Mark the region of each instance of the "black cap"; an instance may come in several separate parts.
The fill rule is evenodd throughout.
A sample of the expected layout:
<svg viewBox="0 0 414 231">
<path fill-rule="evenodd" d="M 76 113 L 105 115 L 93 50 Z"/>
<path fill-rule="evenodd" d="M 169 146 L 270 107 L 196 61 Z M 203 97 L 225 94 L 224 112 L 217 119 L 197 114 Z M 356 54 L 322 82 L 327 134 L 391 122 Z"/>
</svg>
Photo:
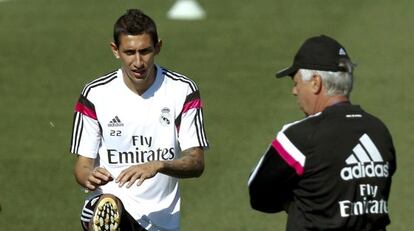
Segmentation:
<svg viewBox="0 0 414 231">
<path fill-rule="evenodd" d="M 350 58 L 347 53 L 344 47 L 335 40 L 329 37 L 324 35 L 319 35 L 321 36 L 312 37 L 306 40 L 295 55 L 293 65 L 280 71 L 276 73 L 276 77 L 280 78 L 287 76 L 292 76 L 300 69 L 305 69 L 325 71 L 331 71 L 336 72 L 340 71 L 345 72 L 353 72 L 341 61 L 349 61 L 347 63 L 351 63 Z"/>
</svg>

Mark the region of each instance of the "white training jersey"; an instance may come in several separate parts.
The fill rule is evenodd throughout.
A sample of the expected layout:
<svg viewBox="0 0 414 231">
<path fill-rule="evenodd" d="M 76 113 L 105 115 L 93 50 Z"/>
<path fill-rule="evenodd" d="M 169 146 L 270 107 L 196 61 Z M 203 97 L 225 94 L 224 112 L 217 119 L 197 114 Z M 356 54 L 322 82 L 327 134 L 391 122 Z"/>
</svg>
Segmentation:
<svg viewBox="0 0 414 231">
<path fill-rule="evenodd" d="M 96 159 L 96 165 L 107 169 L 115 179 L 121 171 L 132 165 L 139 164 L 154 160 L 168 161 L 178 159 L 182 150 L 194 147 L 208 147 L 203 122 L 202 104 L 198 88 L 192 80 L 184 76 L 156 65 L 157 72 L 155 81 L 143 95 L 136 95 L 124 84 L 123 73 L 121 69 L 92 81 L 85 86 L 75 107 L 71 147 L 72 153 Z M 98 192 L 114 194 L 121 199 L 126 209 L 138 222 L 142 226 L 150 230 L 179 230 L 180 197 L 177 178 L 159 173 L 152 178 L 146 180 L 139 187 L 135 184 L 128 189 L 124 185 L 121 189 L 114 181 L 100 187 Z"/>
</svg>

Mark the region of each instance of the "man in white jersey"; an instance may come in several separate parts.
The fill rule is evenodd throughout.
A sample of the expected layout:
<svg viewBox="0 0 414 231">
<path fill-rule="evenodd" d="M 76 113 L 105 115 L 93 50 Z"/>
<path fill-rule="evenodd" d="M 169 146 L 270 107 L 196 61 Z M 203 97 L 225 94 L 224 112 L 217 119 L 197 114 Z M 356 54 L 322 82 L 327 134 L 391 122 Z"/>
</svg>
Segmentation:
<svg viewBox="0 0 414 231">
<path fill-rule="evenodd" d="M 158 38 L 156 26 L 152 19 L 137 9 L 130 9 L 118 19 L 114 26 L 114 41 L 110 44 L 115 57 L 121 61 L 121 69 L 96 79 L 85 86 L 75 107 L 75 111 L 71 144 L 71 152 L 77 155 L 74 174 L 78 183 L 92 193 L 88 194 L 81 215 L 81 222 L 84 230 L 179 230 L 180 198 L 177 178 L 200 177 L 204 168 L 204 151 L 208 146 L 203 123 L 202 104 L 197 86 L 191 79 L 166 69 L 155 64 L 155 57 L 160 51 L 162 43 Z"/>
</svg>

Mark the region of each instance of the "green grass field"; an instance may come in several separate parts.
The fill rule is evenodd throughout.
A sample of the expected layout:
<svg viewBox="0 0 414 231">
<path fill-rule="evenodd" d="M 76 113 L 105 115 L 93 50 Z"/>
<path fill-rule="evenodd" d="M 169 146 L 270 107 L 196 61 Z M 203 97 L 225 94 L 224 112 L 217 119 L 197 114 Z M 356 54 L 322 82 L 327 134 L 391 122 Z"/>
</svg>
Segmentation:
<svg viewBox="0 0 414 231">
<path fill-rule="evenodd" d="M 202 178 L 182 180 L 182 230 L 218 231 L 223 230 L 284 230 L 286 214 L 261 214 L 250 209 L 246 184 L 250 171 L 282 124 L 303 117 L 290 93 L 292 84 L 289 79 L 277 80 L 273 77 L 275 72 L 291 63 L 293 55 L 306 37 L 326 33 L 342 42 L 358 66 L 352 101 L 386 121 L 393 135 L 398 157 L 398 169 L 393 182 L 390 206 L 392 223 L 388 229 L 392 231 L 412 230 L 414 209 L 410 197 L 414 192 L 413 179 L 410 174 L 414 162 L 410 145 L 414 143 L 413 101 L 412 86 L 414 79 L 411 75 L 414 60 L 413 29 L 410 22 L 414 21 L 413 1 L 365 0 L 331 1 L 325 0 L 240 0 L 236 1 L 198 0 L 207 13 L 207 18 L 200 21 L 170 21 L 166 15 L 174 0 L 129 1 L 123 0 L 70 0 L 10 0 L 0 3 L 0 188 L 0 230 L 80 230 L 78 217 L 84 194 L 75 182 L 72 174 L 74 158 L 68 153 L 71 129 L 73 107 L 83 85 L 94 78 L 118 68 L 118 64 L 109 50 L 113 23 L 127 8 L 141 8 L 156 20 L 164 48 L 157 58 L 157 63 L 192 77 L 199 85 L 205 106 L 205 120 L 211 148 L 206 157 L 206 170 Z"/>
</svg>

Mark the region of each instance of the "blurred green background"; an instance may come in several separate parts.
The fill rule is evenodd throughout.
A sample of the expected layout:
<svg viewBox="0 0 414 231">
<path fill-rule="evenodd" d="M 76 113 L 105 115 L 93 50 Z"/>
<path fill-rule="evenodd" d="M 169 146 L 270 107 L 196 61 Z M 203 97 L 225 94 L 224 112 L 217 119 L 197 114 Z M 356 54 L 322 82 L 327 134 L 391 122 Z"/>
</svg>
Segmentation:
<svg viewBox="0 0 414 231">
<path fill-rule="evenodd" d="M 411 157 L 410 145 L 414 143 L 413 100 L 412 88 L 413 46 L 414 30 L 410 22 L 414 21 L 414 2 L 407 0 L 394 1 L 384 0 L 355 0 L 339 1 L 317 0 L 239 0 L 235 1 L 205 0 L 198 1 L 208 15 L 203 21 L 174 21 L 167 18 L 167 11 L 174 5 L 174 0 L 87 0 L 10 0 L 0 2 L 0 209 L 0 230 L 80 230 L 79 213 L 84 195 L 72 176 L 74 157 L 68 153 L 71 131 L 73 107 L 84 84 L 96 77 L 118 68 L 118 62 L 114 59 L 109 47 L 114 21 L 128 8 L 140 8 L 156 20 L 164 48 L 157 58 L 157 63 L 189 76 L 198 83 L 205 106 L 205 123 L 212 149 L 207 153 L 205 174 L 200 178 L 182 180 L 182 230 L 220 231 L 225 230 L 284 230 L 286 214 L 263 214 L 250 209 L 246 184 L 250 171 L 283 123 L 303 118 L 290 92 L 292 84 L 289 79 L 277 80 L 273 77 L 276 71 L 290 64 L 294 54 L 306 37 L 322 34 L 330 35 L 342 43 L 358 66 L 352 101 L 382 119 L 388 126 L 393 135 L 398 157 L 398 169 L 393 181 L 390 208 L 392 223 L 388 229 L 392 231 L 411 230 L 414 225 L 412 218 L 414 211 L 410 198 L 414 193 L 413 179 L 410 174 L 414 161 Z"/>
</svg>

